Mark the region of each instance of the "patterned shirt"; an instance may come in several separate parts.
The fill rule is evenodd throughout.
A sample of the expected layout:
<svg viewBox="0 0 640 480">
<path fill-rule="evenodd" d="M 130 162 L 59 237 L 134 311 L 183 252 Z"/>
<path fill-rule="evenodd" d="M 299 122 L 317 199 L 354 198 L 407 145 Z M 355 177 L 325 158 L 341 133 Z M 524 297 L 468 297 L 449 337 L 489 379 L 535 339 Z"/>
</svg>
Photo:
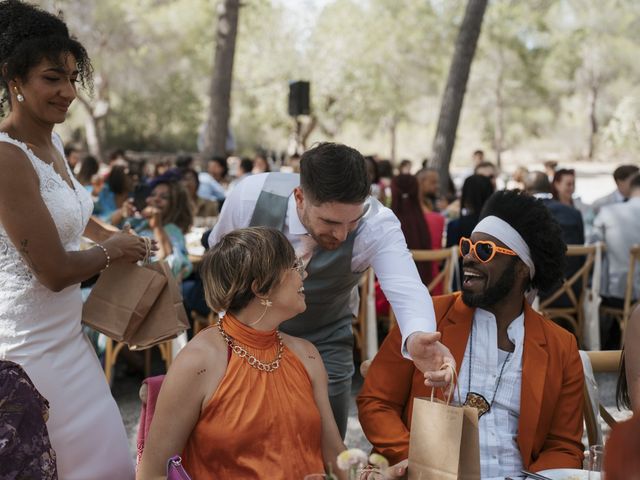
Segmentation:
<svg viewBox="0 0 640 480">
<path fill-rule="evenodd" d="M 472 331 L 460 369 L 459 380 L 460 391 L 463 401 L 469 391 L 481 394 L 490 404 L 495 393 L 495 398 L 489 411 L 479 419 L 479 432 L 481 475 L 483 480 L 504 480 L 506 476 L 519 477 L 523 464 L 517 442 L 522 374 L 522 357 L 524 341 L 524 313 L 520 314 L 509 326 L 507 330 L 508 337 L 515 346 L 514 352 L 509 354 L 497 348 L 497 323 L 494 314 L 478 308 L 474 313 Z M 469 388 L 470 341 L 473 340 L 471 366 L 471 380 Z M 500 375 L 504 363 L 504 369 Z"/>
</svg>

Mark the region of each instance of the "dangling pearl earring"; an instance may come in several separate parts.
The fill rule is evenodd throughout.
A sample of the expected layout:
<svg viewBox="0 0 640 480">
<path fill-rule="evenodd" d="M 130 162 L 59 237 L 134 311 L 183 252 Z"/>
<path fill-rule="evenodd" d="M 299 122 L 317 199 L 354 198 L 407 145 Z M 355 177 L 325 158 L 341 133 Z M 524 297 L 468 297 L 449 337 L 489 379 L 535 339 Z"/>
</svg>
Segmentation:
<svg viewBox="0 0 640 480">
<path fill-rule="evenodd" d="M 22 103 L 24 101 L 24 97 L 18 90 L 16 86 L 14 89 L 14 90 L 16 94 L 16 98 L 18 102 Z"/>
</svg>

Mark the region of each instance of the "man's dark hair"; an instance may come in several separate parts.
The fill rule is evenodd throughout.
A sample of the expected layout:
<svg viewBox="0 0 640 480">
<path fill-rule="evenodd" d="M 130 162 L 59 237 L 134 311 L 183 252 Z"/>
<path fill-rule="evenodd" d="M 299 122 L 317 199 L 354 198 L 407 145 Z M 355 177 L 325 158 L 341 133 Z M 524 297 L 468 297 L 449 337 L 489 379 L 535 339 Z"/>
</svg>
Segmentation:
<svg viewBox="0 0 640 480">
<path fill-rule="evenodd" d="M 496 165 L 493 162 L 489 161 L 482 161 L 475 166 L 474 170 L 474 174 L 477 174 L 478 170 L 483 168 L 490 167 L 494 169 L 495 170 L 497 169 Z"/>
<path fill-rule="evenodd" d="M 64 148 L 64 154 L 66 158 L 68 158 L 70 154 L 74 153 L 75 152 L 79 152 L 79 149 L 72 145 L 66 145 Z"/>
<path fill-rule="evenodd" d="M 468 177 L 463 184 L 461 198 L 461 206 L 471 213 L 479 215 L 484 205 L 493 193 L 494 189 L 492 184 L 489 178 L 481 175 L 474 174 Z"/>
<path fill-rule="evenodd" d="M 110 189 L 115 195 L 125 193 L 126 188 L 127 184 L 127 177 L 129 174 L 128 167 L 117 165 L 112 168 L 106 181 Z"/>
<path fill-rule="evenodd" d="M 542 193 L 551 193 L 552 188 L 547 175 L 543 172 L 538 171 L 534 171 L 526 174 L 525 185 L 525 189 L 529 194 Z"/>
<path fill-rule="evenodd" d="M 193 158 L 191 155 L 183 154 L 179 154 L 176 158 L 175 163 L 176 167 L 180 169 L 191 169 L 192 167 L 193 162 Z"/>
<path fill-rule="evenodd" d="M 363 203 L 370 193 L 370 184 L 364 158 L 357 150 L 342 144 L 325 142 L 318 144 L 305 152 L 301 157 L 300 168 L 301 187 L 311 202 L 319 204 L 330 202 L 335 202 L 351 204 Z"/>
<path fill-rule="evenodd" d="M 228 173 L 228 165 L 227 160 L 225 157 L 217 156 L 213 156 L 208 158 L 208 162 L 213 162 L 217 163 L 222 167 L 223 171 L 223 177 L 227 177 Z"/>
<path fill-rule="evenodd" d="M 70 36 L 67 26 L 61 19 L 35 6 L 16 0 L 0 1 L 0 65 L 2 69 L 0 73 L 0 114 L 3 114 L 3 106 L 5 101 L 10 101 L 8 82 L 15 78 L 26 79 L 31 69 L 45 59 L 57 64 L 63 62 L 65 54 L 72 54 L 77 62 L 78 78 L 82 86 L 91 86 L 92 72 L 92 67 L 86 50 L 77 40 Z"/>
<path fill-rule="evenodd" d="M 246 174 L 251 173 L 254 165 L 254 163 L 252 159 L 245 157 L 241 159 L 239 166 L 243 173 Z"/>
<path fill-rule="evenodd" d="M 627 180 L 630 176 L 635 174 L 639 172 L 639 167 L 635 165 L 621 165 L 614 170 L 613 175 L 615 181 L 623 181 Z"/>
<path fill-rule="evenodd" d="M 518 190 L 496 191 L 489 199 L 482 210 L 481 217 L 494 216 L 502 219 L 516 230 L 528 245 L 535 268 L 535 275 L 531 282 L 532 287 L 544 291 L 549 291 L 563 280 L 566 263 L 566 253 L 567 247 L 563 239 L 560 227 L 543 202 Z"/>
</svg>

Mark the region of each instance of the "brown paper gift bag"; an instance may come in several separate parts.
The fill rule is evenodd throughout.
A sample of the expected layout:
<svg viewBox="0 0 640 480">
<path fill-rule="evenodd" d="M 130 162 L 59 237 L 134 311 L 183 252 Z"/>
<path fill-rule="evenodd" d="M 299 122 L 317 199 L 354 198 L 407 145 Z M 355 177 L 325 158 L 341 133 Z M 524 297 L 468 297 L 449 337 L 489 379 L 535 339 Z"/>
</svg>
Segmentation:
<svg viewBox="0 0 640 480">
<path fill-rule="evenodd" d="M 124 262 L 116 262 L 104 271 L 99 277 L 83 307 L 83 323 L 117 341 L 123 341 L 134 333 L 140 326 L 167 284 L 167 280 L 164 275 L 155 270 Z"/>
<path fill-rule="evenodd" d="M 160 261 L 149 264 L 145 267 L 161 274 L 166 278 L 166 286 L 162 291 L 141 325 L 130 338 L 125 339 L 131 350 L 142 350 L 176 337 L 180 333 L 186 330 L 190 327 L 187 315 L 182 302 L 182 298 L 179 286 L 166 262 Z"/>
<path fill-rule="evenodd" d="M 410 437 L 408 480 L 480 480 L 478 413 L 476 408 L 464 406 L 456 406 L 449 404 L 452 394 L 444 402 L 433 398 L 433 390 L 430 398 L 414 398 Z"/>
</svg>

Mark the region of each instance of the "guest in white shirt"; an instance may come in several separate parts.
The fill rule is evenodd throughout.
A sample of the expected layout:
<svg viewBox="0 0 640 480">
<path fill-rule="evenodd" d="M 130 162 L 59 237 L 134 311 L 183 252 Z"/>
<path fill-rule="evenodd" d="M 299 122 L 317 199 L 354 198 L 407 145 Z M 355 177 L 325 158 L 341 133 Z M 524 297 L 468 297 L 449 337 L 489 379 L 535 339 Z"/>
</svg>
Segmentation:
<svg viewBox="0 0 640 480">
<path fill-rule="evenodd" d="M 463 238 L 460 244 L 463 266 L 462 293 L 436 297 L 434 301 L 438 329 L 457 362 L 460 401 L 478 409 L 481 478 L 491 480 L 502 480 L 506 477 L 519 477 L 522 469 L 534 471 L 556 468 L 582 468 L 583 399 L 584 377 L 575 337 L 531 308 L 529 302 L 535 295 L 535 290 L 549 288 L 563 276 L 566 248 L 558 225 L 542 202 L 517 191 L 499 191 L 492 195 L 483 209 L 482 218 L 469 238 Z M 412 364 L 398 355 L 399 335 L 392 331 L 371 364 L 362 390 L 357 400 L 360 420 L 365 434 L 375 449 L 394 464 L 408 458 L 413 398 L 431 396 L 431 388 L 426 388 Z"/>
<path fill-rule="evenodd" d="M 311 340 L 320 352 L 329 375 L 329 393 L 333 411 L 342 436 L 346 433 L 352 376 L 354 372 L 352 320 L 357 307 L 352 294 L 364 272 L 371 266 L 376 272 L 383 290 L 392 305 L 403 335 L 402 348 L 404 353 L 415 361 L 430 385 L 447 385 L 452 374 L 438 370 L 445 358 L 454 361 L 448 349 L 438 342 L 431 299 L 418 274 L 397 219 L 391 211 L 369 195 L 370 185 L 363 156 L 351 147 L 332 143 L 321 143 L 302 154 L 300 175 L 285 173 L 269 173 L 250 176 L 238 184 L 229 195 L 209 239 L 210 246 L 215 245 L 228 231 L 249 226 L 269 226 L 280 229 L 292 244 L 297 254 L 307 262 L 307 276 L 304 285 L 308 310 L 282 325 L 283 332 Z"/>
<path fill-rule="evenodd" d="M 200 172 L 198 179 L 200 183 L 197 193 L 198 197 L 213 201 L 217 201 L 220 205 L 224 202 L 226 195 L 225 191 L 228 168 L 226 159 L 222 157 L 210 157 L 207 162 L 207 172 Z"/>
<path fill-rule="evenodd" d="M 593 210 L 597 214 L 602 207 L 608 205 L 625 202 L 630 197 L 630 186 L 631 180 L 639 171 L 639 167 L 636 165 L 621 165 L 614 170 L 613 177 L 616 184 L 616 190 L 605 196 L 595 201 L 592 206 Z"/>
</svg>

